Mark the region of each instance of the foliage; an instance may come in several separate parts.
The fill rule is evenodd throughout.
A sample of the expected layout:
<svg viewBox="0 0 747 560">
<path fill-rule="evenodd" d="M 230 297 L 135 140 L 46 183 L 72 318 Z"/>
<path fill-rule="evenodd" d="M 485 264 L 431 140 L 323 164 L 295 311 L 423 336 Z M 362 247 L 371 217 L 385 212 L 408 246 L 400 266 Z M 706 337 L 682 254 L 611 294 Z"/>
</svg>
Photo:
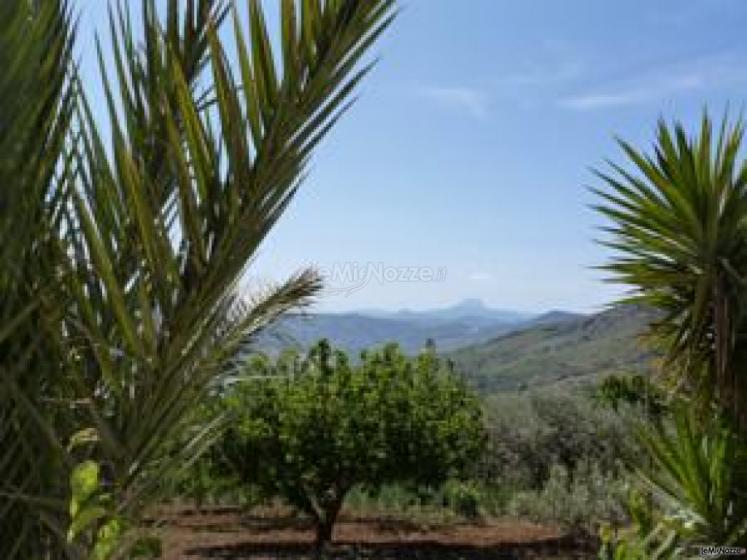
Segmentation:
<svg viewBox="0 0 747 560">
<path fill-rule="evenodd" d="M 628 517 L 619 500 L 624 493 L 629 467 L 641 453 L 641 446 L 631 432 L 631 426 L 645 418 L 645 413 L 640 407 L 621 402 L 617 411 L 599 404 L 597 389 L 577 388 L 571 390 L 556 387 L 496 395 L 487 400 L 486 409 L 490 438 L 485 455 L 473 474 L 481 489 L 480 508 L 490 514 L 526 517 L 592 533 L 603 523 L 618 526 L 627 522 Z"/>
<path fill-rule="evenodd" d="M 707 409 L 714 398 L 724 411 L 747 428 L 747 408 L 740 405 L 747 397 L 747 383 L 742 372 L 747 371 L 747 347 L 743 343 L 746 325 L 744 307 L 747 258 L 747 166 L 740 156 L 744 130 L 741 120 L 731 125 L 726 119 L 715 133 L 709 117 L 704 114 L 698 135 L 691 138 L 679 122 L 670 127 L 661 120 L 652 154 L 644 154 L 625 142 L 619 142 L 634 171 L 612 163 L 613 174 L 598 173 L 608 188 L 595 191 L 604 200 L 597 209 L 612 221 L 608 245 L 616 251 L 616 257 L 605 267 L 615 279 L 634 288 L 628 301 L 645 304 L 661 311 L 661 316 L 652 326 L 651 333 L 666 353 L 668 374 L 675 386 L 683 389 Z"/>
<path fill-rule="evenodd" d="M 223 503 L 230 503 L 244 507 L 256 505 L 258 498 L 250 491 L 244 491 L 238 479 L 224 472 L 218 472 L 208 450 L 208 453 L 192 464 L 190 468 L 180 472 L 173 482 L 173 487 L 169 493 L 169 497 L 188 500 L 192 502 L 198 510 L 205 506 Z"/>
<path fill-rule="evenodd" d="M 726 118 L 716 134 L 706 113 L 702 119 L 699 134 L 689 139 L 682 125 L 660 122 L 653 155 L 645 155 L 626 143 L 620 142 L 637 175 L 613 164 L 615 176 L 599 173 L 609 188 L 598 192 L 605 202 L 598 209 L 612 221 L 610 246 L 618 253 L 607 267 L 615 279 L 634 287 L 629 300 L 658 308 L 661 317 L 651 325 L 650 336 L 665 350 L 664 381 L 680 392 L 681 402 L 673 410 L 671 421 L 657 422 L 650 431 L 640 430 L 640 438 L 647 452 L 639 463 L 638 478 L 654 499 L 652 517 L 617 543 L 607 542 L 602 552 L 616 558 L 680 558 L 696 545 L 744 545 L 747 528 L 747 477 L 744 471 L 747 410 L 743 405 L 747 392 L 744 297 L 747 266 L 747 163 L 740 157 L 744 128 L 741 120 L 731 125 Z"/>
<path fill-rule="evenodd" d="M 747 494 L 744 489 L 747 447 L 718 415 L 706 420 L 679 406 L 674 412 L 671 427 L 661 426 L 649 431 L 641 428 L 640 435 L 653 462 L 649 469 L 639 469 L 637 474 L 645 489 L 651 493 L 651 503 L 646 504 L 648 512 L 643 507 L 640 493 L 634 495 L 631 505 L 635 526 L 615 542 L 610 541 L 607 547 L 610 551 L 618 549 L 629 555 L 621 558 L 653 557 L 660 558 L 679 558 L 688 553 L 693 554 L 696 547 L 705 545 L 743 547 L 747 544 Z"/>
<path fill-rule="evenodd" d="M 678 410 L 673 416 L 674 429 L 669 433 L 663 428 L 656 428 L 653 432 L 641 431 L 641 437 L 655 463 L 651 472 L 640 470 L 639 475 L 659 500 L 681 539 L 692 544 L 707 542 L 723 545 L 747 545 L 747 494 L 744 486 L 747 479 L 747 448 L 721 418 L 706 420 L 687 410 Z"/>
<path fill-rule="evenodd" d="M 677 534 L 668 527 L 666 523 L 657 523 L 658 512 L 654 512 L 652 501 L 649 496 L 643 496 L 636 488 L 629 489 L 626 503 L 628 514 L 632 522 L 631 526 L 619 532 L 613 529 L 610 524 L 605 523 L 600 526 L 599 535 L 601 545 L 598 555 L 599 560 L 664 560 L 682 557 L 674 555 L 677 548 Z M 685 553 L 680 549 L 679 554 Z"/>
<path fill-rule="evenodd" d="M 445 504 L 453 509 L 459 515 L 469 520 L 475 520 L 481 517 L 480 505 L 481 499 L 481 494 L 480 489 L 475 481 L 459 481 L 445 485 L 444 500 Z"/>
<path fill-rule="evenodd" d="M 658 419 L 667 412 L 668 408 L 666 401 L 666 396 L 659 387 L 652 383 L 647 377 L 640 375 L 621 376 L 615 375 L 610 375 L 603 380 L 596 389 L 595 397 L 600 404 L 611 407 L 616 413 L 624 405 L 632 406 L 641 408 L 646 415 Z"/>
<path fill-rule="evenodd" d="M 48 315 L 41 310 L 49 284 L 55 281 L 56 273 L 47 240 L 55 227 L 50 215 L 60 200 L 49 184 L 55 181 L 74 106 L 71 86 L 65 79 L 70 66 L 73 37 L 70 10 L 65 2 L 38 2 L 32 13 L 30 2 L 18 0 L 0 2 L 0 120 L 0 296 L 0 520 L 0 558 L 42 558 L 52 537 L 45 527 L 48 508 L 65 512 L 68 504 L 54 493 L 45 491 L 51 481 L 67 489 L 68 473 L 61 452 L 50 445 L 45 428 L 62 423 L 59 413 L 42 400 L 53 396 L 54 372 L 58 371 L 59 348 L 41 351 L 43 324 L 59 319 L 60 310 L 47 309 Z M 57 540 L 64 543 L 66 528 L 58 528 Z M 43 425 L 34 417 L 45 410 Z M 21 498 L 33 494 L 34 502 Z"/>
<path fill-rule="evenodd" d="M 221 448 L 228 462 L 244 481 L 261 485 L 269 495 L 278 495 L 311 516 L 317 525 L 317 540 L 320 545 L 330 540 L 334 522 L 348 492 L 358 484 L 371 492 L 386 483 L 400 482 L 415 486 L 434 487 L 451 477 L 459 476 L 479 455 L 483 439 L 482 415 L 477 400 L 445 367 L 432 352 L 425 352 L 413 359 L 405 357 L 395 345 L 363 354 L 360 365 L 353 367 L 343 352 L 333 350 L 325 340 L 311 349 L 305 359 L 287 357 L 273 366 L 263 360 L 248 369 L 248 373 L 264 375 L 264 379 L 244 379 L 231 387 L 225 400 L 234 421 L 224 438 Z"/>
<path fill-rule="evenodd" d="M 619 503 L 624 487 L 623 479 L 616 472 L 603 472 L 596 463 L 587 462 L 578 464 L 574 470 L 570 471 L 561 464 L 551 465 L 549 477 L 540 490 L 534 491 L 528 490 L 516 492 L 506 506 L 506 512 L 512 516 L 531 519 L 542 522 L 559 523 L 569 528 L 593 531 L 602 521 L 618 525 L 627 518 Z"/>
<path fill-rule="evenodd" d="M 400 483 L 385 484 L 373 491 L 356 487 L 349 493 L 345 503 L 345 510 L 355 516 L 382 518 L 404 519 L 426 526 L 462 520 L 477 522 L 487 516 L 502 515 L 503 511 L 496 507 L 495 493 L 497 489 L 487 487 L 480 481 L 469 478 L 448 480 L 437 488 L 418 488 Z"/>
<path fill-rule="evenodd" d="M 486 405 L 490 438 L 487 452 L 476 474 L 482 480 L 517 490 L 540 491 L 549 479 L 553 465 L 562 466 L 571 477 L 578 466 L 588 463 L 595 463 L 602 472 L 611 476 L 619 476 L 623 470 L 621 463 L 637 454 L 639 449 L 629 430 L 629 421 L 640 416 L 636 410 L 621 409 L 619 414 L 597 406 L 589 394 L 579 391 L 564 391 L 539 390 L 516 394 L 505 394 L 491 398 Z"/>
<path fill-rule="evenodd" d="M 352 92 L 368 70 L 357 63 L 392 19 L 393 0 L 284 0 L 281 4 L 279 52 L 270 40 L 260 2 L 249 0 L 249 28 L 233 14 L 235 53 L 228 54 L 221 41 L 221 26 L 230 13 L 224 0 L 169 0 L 160 15 L 153 0 L 142 0 L 142 29 L 132 23 L 126 2 L 111 11 L 112 62 L 98 48 L 106 101 L 103 115 L 93 113 L 71 55 L 74 30 L 65 0 L 3 0 L 0 8 L 0 146 L 0 232 L 4 243 L 0 251 L 0 476 L 1 558 L 89 558 L 99 543 L 134 525 L 144 509 L 161 495 L 167 474 L 189 465 L 214 439 L 222 419 L 198 426 L 191 411 L 214 382 L 226 373 L 227 363 L 241 342 L 288 309 L 305 304 L 321 284 L 315 272 L 305 271 L 242 302 L 235 289 L 250 260 L 295 193 L 313 149 L 346 109 Z M 96 464 L 105 514 L 97 510 L 96 521 L 71 532 L 70 505 L 76 503 L 66 482 L 80 468 Z M 169 444 L 178 435 L 185 440 L 179 448 Z"/>
</svg>

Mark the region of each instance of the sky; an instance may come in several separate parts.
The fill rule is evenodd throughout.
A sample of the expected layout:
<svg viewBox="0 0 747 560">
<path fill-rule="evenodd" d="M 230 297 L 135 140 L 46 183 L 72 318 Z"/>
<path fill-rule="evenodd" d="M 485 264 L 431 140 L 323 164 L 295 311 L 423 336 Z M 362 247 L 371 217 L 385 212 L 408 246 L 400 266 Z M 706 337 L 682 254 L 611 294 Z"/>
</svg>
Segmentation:
<svg viewBox="0 0 747 560">
<path fill-rule="evenodd" d="M 298 269 L 313 265 L 327 276 L 327 288 L 315 308 L 321 311 L 446 307 L 466 298 L 480 298 L 489 306 L 529 312 L 563 309 L 588 312 L 600 309 L 623 293 L 624 287 L 604 283 L 604 274 L 596 270 L 611 254 L 597 242 L 601 220 L 588 206 L 596 201 L 588 186 L 601 186 L 591 169 L 605 169 L 605 160 L 624 163 L 615 136 L 649 149 L 658 118 L 679 119 L 692 129 L 706 106 L 716 118 L 743 111 L 747 82 L 747 42 L 744 38 L 747 4 L 739 0 L 629 0 L 622 2 L 591 0 L 402 0 L 400 17 L 371 52 L 380 60 L 359 91 L 359 101 L 324 141 L 311 162 L 308 178 L 284 216 L 264 242 L 244 284 L 249 288 L 283 279 Z M 106 33 L 104 1 L 79 0 L 81 35 L 78 47 L 94 89 L 96 74 L 90 65 L 93 29 Z M 277 30 L 277 0 L 265 0 L 272 29 Z"/>
</svg>

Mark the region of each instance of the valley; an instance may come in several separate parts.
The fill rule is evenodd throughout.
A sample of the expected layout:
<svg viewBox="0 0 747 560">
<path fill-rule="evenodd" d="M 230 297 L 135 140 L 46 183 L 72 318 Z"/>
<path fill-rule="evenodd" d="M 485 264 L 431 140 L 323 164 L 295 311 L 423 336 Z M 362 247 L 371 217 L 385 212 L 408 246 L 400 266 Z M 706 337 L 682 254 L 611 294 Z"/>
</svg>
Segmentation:
<svg viewBox="0 0 747 560">
<path fill-rule="evenodd" d="M 453 362 L 456 371 L 481 393 L 514 391 L 560 384 L 571 386 L 592 383 L 611 373 L 639 373 L 645 370 L 653 354 L 640 340 L 640 336 L 653 316 L 650 311 L 634 306 L 618 306 L 590 315 L 554 310 L 537 316 L 511 311 L 491 309 L 478 300 L 467 300 L 448 308 L 425 311 L 322 313 L 286 316 L 256 339 L 253 348 L 274 356 L 288 347 L 303 351 L 324 337 L 355 358 L 362 350 L 396 342 L 407 354 L 416 354 L 432 339 L 439 353 Z"/>
</svg>

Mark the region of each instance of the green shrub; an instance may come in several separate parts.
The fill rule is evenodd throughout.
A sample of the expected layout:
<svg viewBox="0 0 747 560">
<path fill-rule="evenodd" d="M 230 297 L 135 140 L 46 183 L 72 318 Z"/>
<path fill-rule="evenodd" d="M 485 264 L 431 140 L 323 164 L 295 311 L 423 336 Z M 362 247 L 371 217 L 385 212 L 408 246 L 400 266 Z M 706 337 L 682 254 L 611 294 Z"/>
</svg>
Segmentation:
<svg viewBox="0 0 747 560">
<path fill-rule="evenodd" d="M 443 491 L 444 503 L 458 515 L 469 520 L 475 520 L 482 517 L 481 506 L 483 496 L 476 482 L 472 481 L 465 482 L 455 481 L 445 485 Z"/>
<path fill-rule="evenodd" d="M 513 516 L 527 518 L 541 522 L 556 523 L 565 527 L 590 531 L 595 531 L 599 524 L 605 522 L 620 524 L 627 518 L 620 501 L 624 491 L 624 483 L 617 475 L 603 472 L 596 464 L 584 463 L 572 472 L 562 465 L 556 464 L 551 467 L 549 478 L 540 491 L 521 491 L 516 493 L 507 505 L 507 513 Z"/>
<path fill-rule="evenodd" d="M 480 466 L 476 469 L 475 476 L 487 485 L 517 490 L 541 490 L 550 477 L 553 465 L 560 465 L 570 472 L 589 461 L 598 465 L 601 471 L 615 475 L 621 473 L 623 463 L 637 457 L 640 448 L 630 430 L 632 419 L 641 417 L 639 411 L 631 408 L 622 408 L 617 412 L 596 405 L 591 395 L 581 392 L 543 390 L 519 394 L 506 394 L 491 398 L 486 405 L 490 438 L 485 455 Z"/>
</svg>

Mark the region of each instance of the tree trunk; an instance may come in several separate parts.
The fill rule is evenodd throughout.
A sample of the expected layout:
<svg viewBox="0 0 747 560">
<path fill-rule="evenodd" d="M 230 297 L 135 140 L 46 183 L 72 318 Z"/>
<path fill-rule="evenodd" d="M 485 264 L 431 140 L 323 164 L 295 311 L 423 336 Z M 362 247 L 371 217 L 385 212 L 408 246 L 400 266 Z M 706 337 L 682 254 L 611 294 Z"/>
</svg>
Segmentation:
<svg viewBox="0 0 747 560">
<path fill-rule="evenodd" d="M 330 519 L 324 519 L 324 518 L 317 521 L 316 530 L 316 539 L 315 543 L 317 549 L 323 549 L 327 544 L 331 543 L 334 524 L 334 520 Z"/>
<path fill-rule="evenodd" d="M 316 518 L 316 546 L 318 550 L 321 550 L 331 543 L 334 526 L 344 501 L 345 492 L 340 492 L 334 498 L 324 504 L 319 515 Z"/>
</svg>

